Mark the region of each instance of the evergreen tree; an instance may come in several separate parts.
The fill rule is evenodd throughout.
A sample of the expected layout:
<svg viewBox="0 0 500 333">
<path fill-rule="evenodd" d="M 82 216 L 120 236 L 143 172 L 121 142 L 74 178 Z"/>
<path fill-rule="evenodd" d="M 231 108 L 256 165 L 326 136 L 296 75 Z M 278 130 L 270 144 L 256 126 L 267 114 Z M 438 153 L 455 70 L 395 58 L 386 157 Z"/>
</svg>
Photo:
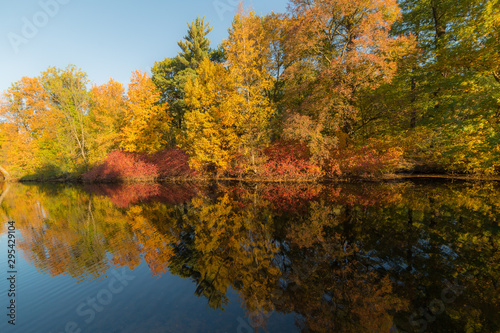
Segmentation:
<svg viewBox="0 0 500 333">
<path fill-rule="evenodd" d="M 224 57 L 220 50 L 212 50 L 210 47 L 210 40 L 206 37 L 212 29 L 204 19 L 198 17 L 188 25 L 188 31 L 186 36 L 177 43 L 181 50 L 175 58 L 166 58 L 162 61 L 156 62 L 152 69 L 153 76 L 152 77 L 154 83 L 162 91 L 162 103 L 168 103 L 173 116 L 173 128 L 180 129 L 183 127 L 186 104 L 184 100 L 184 92 L 186 84 L 189 80 L 195 80 L 197 76 L 196 71 L 201 61 L 205 58 L 223 59 Z"/>
</svg>

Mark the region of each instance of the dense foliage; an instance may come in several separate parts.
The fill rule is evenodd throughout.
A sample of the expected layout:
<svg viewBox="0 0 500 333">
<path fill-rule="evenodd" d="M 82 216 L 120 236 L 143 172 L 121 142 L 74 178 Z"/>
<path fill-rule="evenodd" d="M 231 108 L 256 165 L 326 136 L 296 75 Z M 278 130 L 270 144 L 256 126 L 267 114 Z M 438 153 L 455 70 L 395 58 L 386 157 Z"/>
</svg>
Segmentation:
<svg viewBox="0 0 500 333">
<path fill-rule="evenodd" d="M 72 65 L 64 69 L 51 68 L 34 78 L 23 77 L 5 92 L 0 107 L 0 165 L 15 177 L 46 178 L 86 174 L 86 179 L 99 180 L 98 172 L 118 167 L 122 157 L 140 156 L 145 159 L 158 158 L 157 152 L 181 149 L 189 164 L 176 176 L 190 177 L 194 174 L 213 177 L 297 178 L 374 176 L 402 171 L 462 173 L 480 175 L 492 175 L 500 173 L 500 53 L 498 49 L 500 17 L 498 0 L 430 1 L 398 0 L 291 0 L 287 13 L 261 15 L 241 10 L 235 15 L 226 40 L 216 48 L 211 48 L 208 36 L 212 27 L 198 17 L 188 27 L 187 35 L 178 43 L 180 50 L 177 56 L 156 62 L 151 70 L 153 76 L 134 70 L 127 93 L 121 84 L 114 81 L 88 89 L 89 82 L 86 73 Z M 162 178 L 162 174 L 136 168 L 136 178 Z"/>
</svg>

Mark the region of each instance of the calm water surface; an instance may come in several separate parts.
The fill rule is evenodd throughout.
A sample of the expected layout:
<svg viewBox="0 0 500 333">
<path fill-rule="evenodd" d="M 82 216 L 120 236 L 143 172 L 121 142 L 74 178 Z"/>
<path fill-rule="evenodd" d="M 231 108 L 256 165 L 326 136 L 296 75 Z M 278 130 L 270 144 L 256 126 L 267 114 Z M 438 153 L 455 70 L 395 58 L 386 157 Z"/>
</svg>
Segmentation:
<svg viewBox="0 0 500 333">
<path fill-rule="evenodd" d="M 500 332 L 500 188 L 496 183 L 402 182 L 385 184 L 288 185 L 196 184 L 93 186 L 1 184 L 0 277 L 0 332 L 236 332 Z M 16 252 L 16 326 L 8 324 L 9 289 L 8 272 L 8 220 L 15 220 Z"/>
</svg>

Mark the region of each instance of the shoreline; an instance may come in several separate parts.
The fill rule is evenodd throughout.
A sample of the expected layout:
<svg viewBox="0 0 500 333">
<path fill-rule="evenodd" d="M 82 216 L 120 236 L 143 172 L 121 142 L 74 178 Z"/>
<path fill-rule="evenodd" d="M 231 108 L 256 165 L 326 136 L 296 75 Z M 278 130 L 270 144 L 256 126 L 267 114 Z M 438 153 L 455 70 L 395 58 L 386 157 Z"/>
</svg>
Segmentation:
<svg viewBox="0 0 500 333">
<path fill-rule="evenodd" d="M 67 183 L 90 184 L 136 184 L 159 183 L 178 183 L 201 182 L 215 182 L 224 181 L 250 183 L 305 183 L 310 184 L 333 183 L 361 183 L 384 182 L 418 179 L 423 180 L 441 180 L 482 181 L 489 181 L 493 182 L 500 181 L 500 176 L 466 175 L 436 174 L 402 174 L 390 174 L 373 177 L 359 177 L 333 178 L 319 178 L 313 179 L 291 178 L 276 179 L 270 178 L 248 177 L 193 177 L 189 178 L 183 177 L 177 177 L 154 179 L 141 179 L 115 180 L 92 182 L 85 181 L 80 178 L 62 178 L 46 179 L 42 178 L 36 179 L 16 179 L 0 180 L 0 182 L 15 183 Z"/>
</svg>

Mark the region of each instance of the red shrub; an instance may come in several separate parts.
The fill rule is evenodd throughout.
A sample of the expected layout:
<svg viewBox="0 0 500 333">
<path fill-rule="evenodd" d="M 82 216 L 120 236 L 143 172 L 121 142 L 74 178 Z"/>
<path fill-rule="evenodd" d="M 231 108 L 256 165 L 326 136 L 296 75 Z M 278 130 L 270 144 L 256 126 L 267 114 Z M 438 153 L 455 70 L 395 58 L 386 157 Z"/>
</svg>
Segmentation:
<svg viewBox="0 0 500 333">
<path fill-rule="evenodd" d="M 154 154 L 147 156 L 147 160 L 151 163 L 157 167 L 158 173 L 160 178 L 177 177 L 183 177 L 196 176 L 197 172 L 189 167 L 189 155 L 180 149 L 176 148 L 162 150 Z"/>
<path fill-rule="evenodd" d="M 83 175 L 84 181 L 91 182 L 111 182 L 142 181 L 153 181 L 159 178 L 182 177 L 194 176 L 196 173 L 188 166 L 188 155 L 179 149 L 174 148 L 163 150 L 151 155 L 118 151 L 111 152 L 104 162 Z"/>
<path fill-rule="evenodd" d="M 131 153 L 120 151 L 115 151 L 110 153 L 104 162 L 83 175 L 83 180 L 90 182 L 124 181 L 133 180 L 155 180 L 159 175 L 157 166 L 144 161 L 139 154 Z"/>
<path fill-rule="evenodd" d="M 261 173 L 262 176 L 267 178 L 294 179 L 314 179 L 322 176 L 322 171 L 316 164 L 310 161 L 310 154 L 306 145 L 298 142 L 291 142 L 277 141 L 268 148 L 266 149 L 265 153 L 269 160 L 262 166 Z"/>
</svg>

